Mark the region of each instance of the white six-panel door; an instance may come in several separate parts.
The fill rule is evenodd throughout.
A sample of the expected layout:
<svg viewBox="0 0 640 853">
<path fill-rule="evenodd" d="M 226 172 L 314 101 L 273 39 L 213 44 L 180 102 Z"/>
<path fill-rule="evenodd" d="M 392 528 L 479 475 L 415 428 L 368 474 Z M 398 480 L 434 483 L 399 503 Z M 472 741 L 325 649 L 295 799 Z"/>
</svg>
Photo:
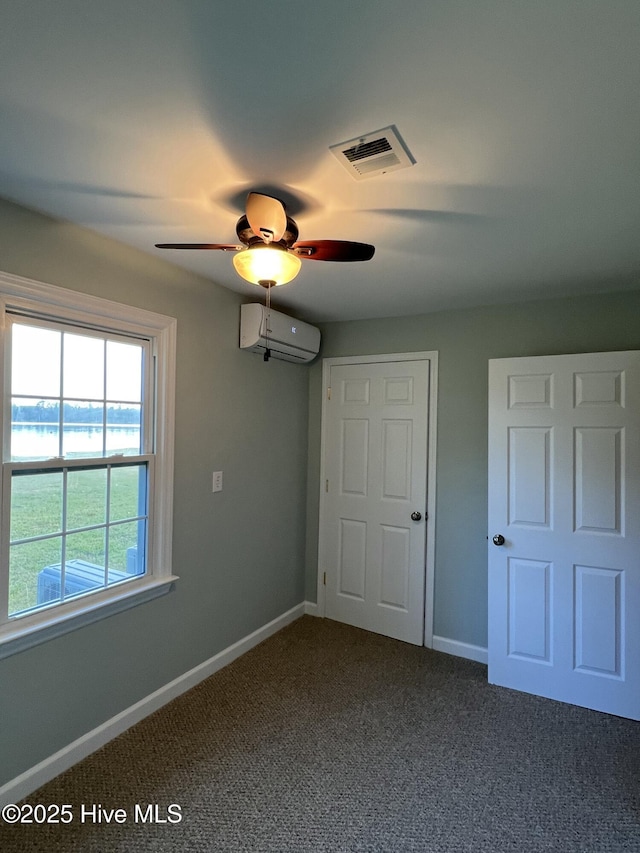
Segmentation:
<svg viewBox="0 0 640 853">
<path fill-rule="evenodd" d="M 619 352 L 546 357 L 503 359 L 489 362 L 489 680 L 494 683 L 629 718 L 640 719 L 640 352 Z M 493 536 L 504 537 L 504 544 L 494 544 Z"/>
<path fill-rule="evenodd" d="M 320 571 L 325 579 L 325 616 L 418 645 L 424 641 L 425 542 L 428 428 L 429 360 L 378 363 L 340 364 L 331 366 L 323 423 L 324 457 Z"/>
</svg>

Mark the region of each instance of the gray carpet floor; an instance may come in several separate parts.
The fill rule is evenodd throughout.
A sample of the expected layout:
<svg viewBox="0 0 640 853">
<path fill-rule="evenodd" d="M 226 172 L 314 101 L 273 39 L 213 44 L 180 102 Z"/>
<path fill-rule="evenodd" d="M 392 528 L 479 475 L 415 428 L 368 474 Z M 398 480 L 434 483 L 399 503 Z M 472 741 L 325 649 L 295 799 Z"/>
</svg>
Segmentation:
<svg viewBox="0 0 640 853">
<path fill-rule="evenodd" d="M 148 718 L 29 797 L 29 803 L 72 803 L 75 820 L 66 826 L 0 826 L 0 850 L 75 853 L 210 851 L 372 851 L 447 853 L 490 853 L 558 851 L 562 853 L 617 853 L 640 850 L 640 727 L 638 723 L 487 685 L 485 666 L 409 645 L 326 620 L 304 617 Z M 119 825 L 79 821 L 82 804 L 125 809 L 128 821 Z M 150 824 L 136 821 L 135 805 L 157 804 L 159 817 L 182 817 L 179 823 Z"/>
</svg>

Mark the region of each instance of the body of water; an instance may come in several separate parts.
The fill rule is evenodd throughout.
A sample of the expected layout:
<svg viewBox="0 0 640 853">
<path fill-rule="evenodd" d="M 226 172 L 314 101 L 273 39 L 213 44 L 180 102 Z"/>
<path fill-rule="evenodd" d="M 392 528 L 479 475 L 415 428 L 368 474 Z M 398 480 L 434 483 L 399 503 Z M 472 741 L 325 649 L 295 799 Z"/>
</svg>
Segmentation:
<svg viewBox="0 0 640 853">
<path fill-rule="evenodd" d="M 122 453 L 129 455 L 140 453 L 141 432 L 139 425 L 128 425 L 108 426 L 104 428 L 100 425 L 73 424 L 64 426 L 62 433 L 62 456 L 100 456 L 104 451 L 106 455 Z M 57 424 L 35 424 L 13 423 L 11 429 L 11 457 L 13 461 L 32 459 L 49 459 L 60 455 L 60 430 Z"/>
</svg>

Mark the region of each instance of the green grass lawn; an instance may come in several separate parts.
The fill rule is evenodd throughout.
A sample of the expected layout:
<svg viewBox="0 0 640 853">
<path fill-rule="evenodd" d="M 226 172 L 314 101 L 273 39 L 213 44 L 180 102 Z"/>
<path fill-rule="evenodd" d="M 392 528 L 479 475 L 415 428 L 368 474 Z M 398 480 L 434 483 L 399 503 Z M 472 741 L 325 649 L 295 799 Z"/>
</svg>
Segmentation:
<svg viewBox="0 0 640 853">
<path fill-rule="evenodd" d="M 107 470 L 68 469 L 66 495 L 63 486 L 63 472 L 56 471 L 12 477 L 11 518 L 11 548 L 10 558 L 9 613 L 17 613 L 36 605 L 38 575 L 44 567 L 62 563 L 63 529 L 66 533 L 66 562 L 76 558 L 104 568 L 108 530 L 109 570 L 126 571 L 127 549 L 137 544 L 139 522 L 127 520 L 138 516 L 139 482 L 141 478 L 139 466 L 111 467 L 109 486 L 107 490 Z M 27 542 L 16 541 L 46 535 L 52 536 Z M 107 528 L 107 506 L 109 523 Z"/>
</svg>

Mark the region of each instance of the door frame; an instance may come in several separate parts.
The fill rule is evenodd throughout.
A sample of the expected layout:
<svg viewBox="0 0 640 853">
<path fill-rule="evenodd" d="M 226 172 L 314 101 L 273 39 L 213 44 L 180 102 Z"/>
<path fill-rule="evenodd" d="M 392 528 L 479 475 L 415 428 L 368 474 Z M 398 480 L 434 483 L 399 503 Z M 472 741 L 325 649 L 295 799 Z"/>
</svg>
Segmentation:
<svg viewBox="0 0 640 853">
<path fill-rule="evenodd" d="M 322 397 L 319 505 L 317 585 L 317 615 L 325 617 L 326 607 L 325 586 L 323 582 L 325 560 L 323 531 L 325 524 L 325 491 L 323 484 L 326 478 L 326 423 L 327 391 L 332 367 L 341 365 L 397 362 L 408 361 L 427 361 L 429 365 L 429 386 L 427 400 L 427 457 L 426 490 L 427 500 L 425 526 L 425 589 L 424 612 L 424 647 L 433 648 L 433 632 L 435 572 L 436 472 L 437 410 L 438 378 L 438 351 L 423 351 L 417 352 L 377 354 L 328 358 L 322 359 Z"/>
</svg>

